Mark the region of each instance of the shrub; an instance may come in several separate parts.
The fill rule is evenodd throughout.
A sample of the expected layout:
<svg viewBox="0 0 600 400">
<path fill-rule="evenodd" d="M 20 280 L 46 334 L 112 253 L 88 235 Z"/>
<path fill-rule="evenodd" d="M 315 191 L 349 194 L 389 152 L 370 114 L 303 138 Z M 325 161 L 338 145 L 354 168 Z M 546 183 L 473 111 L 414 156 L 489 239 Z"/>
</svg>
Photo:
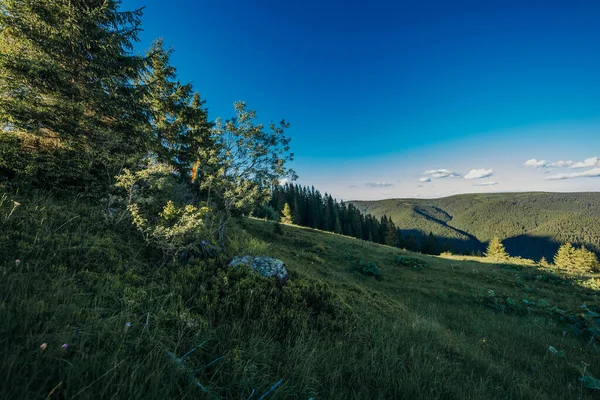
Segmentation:
<svg viewBox="0 0 600 400">
<path fill-rule="evenodd" d="M 427 267 L 427 264 L 423 261 L 419 259 L 412 257 L 402 256 L 398 256 L 396 260 L 396 261 L 399 265 L 409 267 L 415 269 L 421 269 Z"/>
<path fill-rule="evenodd" d="M 194 255 L 213 255 L 219 250 L 215 243 L 215 233 L 220 227 L 216 226 L 215 215 L 208 207 L 200 207 L 185 203 L 185 190 L 181 190 L 181 185 L 175 175 L 172 167 L 162 164 L 151 163 L 145 168 L 134 173 L 128 170 L 117 177 L 116 187 L 125 190 L 125 195 L 119 195 L 111 197 L 111 204 L 120 205 L 125 203 L 132 218 L 132 222 L 143 235 L 146 241 L 162 251 L 166 257 L 178 256 L 185 260 Z M 124 218 L 122 213 L 116 220 Z M 170 196 L 174 197 L 179 204 L 172 200 Z"/>
<path fill-rule="evenodd" d="M 276 211 L 270 205 L 266 204 L 263 204 L 255 208 L 251 214 L 253 217 L 274 221 L 279 221 L 279 217 Z"/>
<path fill-rule="evenodd" d="M 350 308 L 322 281 L 306 279 L 293 273 L 284 286 L 278 287 L 276 279 L 263 277 L 255 273 L 250 267 L 242 266 L 235 268 L 220 266 L 218 262 L 208 264 L 203 260 L 204 266 L 199 275 L 195 277 L 196 287 L 189 289 L 198 294 L 193 297 L 195 302 L 188 307 L 201 311 L 202 316 L 214 324 L 228 324 L 239 322 L 250 332 L 258 330 L 271 334 L 278 340 L 293 340 L 299 332 L 309 329 L 339 331 L 351 323 L 353 317 Z"/>
<path fill-rule="evenodd" d="M 206 207 L 198 208 L 192 205 L 187 205 L 183 207 L 176 207 L 172 201 L 168 201 L 159 216 L 152 219 L 152 222 L 144 216 L 138 204 L 131 204 L 128 208 L 133 218 L 133 223 L 144 236 L 147 241 L 163 251 L 167 257 L 179 255 L 186 259 L 190 256 L 200 254 L 205 255 L 214 255 L 218 249 L 213 242 L 212 235 L 207 222 L 210 218 L 210 210 Z"/>
<path fill-rule="evenodd" d="M 354 261 L 353 265 L 352 270 L 366 276 L 371 276 L 381 280 L 382 274 L 380 270 L 376 264 L 372 262 L 364 261 L 362 259 Z"/>
</svg>

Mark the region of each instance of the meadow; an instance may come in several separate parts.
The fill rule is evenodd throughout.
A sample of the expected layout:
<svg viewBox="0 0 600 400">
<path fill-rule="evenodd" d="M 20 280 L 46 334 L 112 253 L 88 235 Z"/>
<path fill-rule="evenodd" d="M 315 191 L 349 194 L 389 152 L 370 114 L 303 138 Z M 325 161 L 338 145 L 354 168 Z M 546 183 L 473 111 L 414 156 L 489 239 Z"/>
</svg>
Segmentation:
<svg viewBox="0 0 600 400">
<path fill-rule="evenodd" d="M 428 256 L 308 228 L 285 225 L 275 234 L 274 223 L 242 217 L 229 232 L 227 250 L 215 258 L 186 261 L 163 257 L 162 252 L 148 245 L 127 219 L 115 221 L 102 206 L 79 197 L 57 200 L 45 195 L 22 197 L 17 193 L 5 193 L 0 208 L 0 338 L 0 398 L 98 399 L 103 398 L 157 399 L 172 398 L 314 398 L 542 399 L 597 398 L 599 391 L 592 388 L 600 374 L 599 342 L 593 333 L 600 292 L 574 278 L 556 276 L 531 265 L 489 263 L 475 257 L 440 257 Z M 226 262 L 238 254 L 267 255 L 284 260 L 292 278 L 281 288 L 273 279 L 258 277 L 247 268 L 230 269 Z M 361 261 L 377 266 L 379 277 L 363 275 L 355 267 Z"/>
</svg>

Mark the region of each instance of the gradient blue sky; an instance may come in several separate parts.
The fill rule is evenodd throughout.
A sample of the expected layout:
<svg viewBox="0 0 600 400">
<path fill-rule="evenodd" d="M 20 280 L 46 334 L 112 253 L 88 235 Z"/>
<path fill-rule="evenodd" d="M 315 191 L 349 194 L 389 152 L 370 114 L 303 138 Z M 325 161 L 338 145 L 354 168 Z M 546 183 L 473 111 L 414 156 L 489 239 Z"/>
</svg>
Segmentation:
<svg viewBox="0 0 600 400">
<path fill-rule="evenodd" d="M 582 166 L 575 163 L 600 155 L 600 1 L 507 0 L 433 1 L 242 1 L 124 0 L 124 10 L 145 6 L 139 52 L 148 47 L 154 38 L 163 37 L 165 44 L 176 49 L 172 60 L 182 81 L 191 81 L 206 100 L 211 117 L 231 117 L 235 100 L 245 100 L 264 122 L 284 118 L 292 124 L 288 132 L 296 158 L 293 165 L 300 177 L 299 183 L 313 186 L 344 199 L 374 199 L 396 197 L 434 197 L 469 192 L 545 190 L 550 191 L 600 191 L 600 161 L 592 159 Z M 548 164 L 559 161 L 573 161 L 562 168 Z M 523 165 L 529 159 L 538 159 L 537 167 Z M 464 177 L 486 175 L 478 180 Z M 434 175 L 432 170 L 447 170 Z"/>
</svg>

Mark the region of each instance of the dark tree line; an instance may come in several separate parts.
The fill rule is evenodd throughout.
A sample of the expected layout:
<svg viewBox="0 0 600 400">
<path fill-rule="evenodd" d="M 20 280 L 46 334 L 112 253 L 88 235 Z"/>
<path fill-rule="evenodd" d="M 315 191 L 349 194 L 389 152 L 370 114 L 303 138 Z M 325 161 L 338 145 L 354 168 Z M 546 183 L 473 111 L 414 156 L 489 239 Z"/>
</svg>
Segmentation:
<svg viewBox="0 0 600 400">
<path fill-rule="evenodd" d="M 270 200 L 265 204 L 254 210 L 254 216 L 279 221 L 284 209 L 288 204 L 291 214 L 293 223 L 299 225 L 336 233 L 372 242 L 403 248 L 412 251 L 418 251 L 429 254 L 439 254 L 444 248 L 432 233 L 419 238 L 411 234 L 402 234 L 401 230 L 386 214 L 379 219 L 369 214 L 363 214 L 353 205 L 343 201 L 339 202 L 327 193 L 322 194 L 313 187 L 300 186 L 292 183 L 273 187 Z"/>
</svg>

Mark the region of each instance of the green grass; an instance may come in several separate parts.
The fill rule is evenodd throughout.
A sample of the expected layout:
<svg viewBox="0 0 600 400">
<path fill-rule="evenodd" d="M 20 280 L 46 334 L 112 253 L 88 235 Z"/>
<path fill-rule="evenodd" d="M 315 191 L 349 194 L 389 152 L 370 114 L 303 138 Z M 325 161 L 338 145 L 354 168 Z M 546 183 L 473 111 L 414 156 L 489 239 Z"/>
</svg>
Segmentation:
<svg viewBox="0 0 600 400">
<path fill-rule="evenodd" d="M 494 265 L 475 259 L 448 259 L 426 256 L 307 228 L 282 226 L 283 234 L 273 234 L 273 223 L 244 218 L 229 232 L 229 251 L 217 260 L 165 263 L 160 252 L 147 246 L 126 220 L 116 226 L 107 221 L 103 208 L 77 199 L 57 201 L 41 197 L 14 199 L 23 204 L 15 209 L 9 195 L 0 205 L 0 398 L 129 399 L 200 398 L 248 399 L 254 389 L 256 399 L 282 378 L 282 382 L 267 398 L 315 398 L 540 399 L 597 398 L 599 391 L 583 388 L 578 380 L 583 374 L 600 377 L 599 342 L 572 333 L 567 323 L 521 301 L 546 302 L 574 314 L 581 312 L 580 305 L 599 305 L 599 292 L 563 280 L 534 278 L 547 275 L 528 265 Z M 235 254 L 267 255 L 285 260 L 292 277 L 282 289 L 273 280 L 257 277 L 248 270 L 229 270 L 226 262 Z M 376 264 L 381 272 L 381 280 L 352 271 L 357 259 Z M 495 310 L 495 299 L 517 299 L 519 307 Z M 167 355 L 169 351 L 179 357 L 194 349 L 184 360 L 183 369 Z M 565 353 L 562 359 L 547 349 L 550 345 Z"/>
</svg>

